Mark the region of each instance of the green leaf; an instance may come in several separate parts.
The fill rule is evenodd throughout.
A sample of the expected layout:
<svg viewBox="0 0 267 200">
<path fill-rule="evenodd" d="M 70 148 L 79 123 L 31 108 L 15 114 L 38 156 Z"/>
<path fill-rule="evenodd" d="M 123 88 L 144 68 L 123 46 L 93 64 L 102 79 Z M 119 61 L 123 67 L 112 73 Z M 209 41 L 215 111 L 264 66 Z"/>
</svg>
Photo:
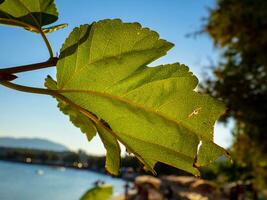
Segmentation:
<svg viewBox="0 0 267 200">
<path fill-rule="evenodd" d="M 0 4 L 0 24 L 10 25 L 22 27 L 28 30 L 33 30 L 38 31 L 44 26 L 55 22 L 58 18 L 58 13 L 55 5 L 53 0 L 6 0 Z"/>
<path fill-rule="evenodd" d="M 198 156 L 196 159 L 195 163 L 196 167 L 204 166 L 209 164 L 213 161 L 217 159 L 220 155 L 224 155 L 228 157 L 229 157 L 229 153 L 227 152 L 222 148 L 217 146 L 217 145 L 210 141 L 206 141 L 202 143 L 202 141 L 201 141 L 198 152 Z"/>
<path fill-rule="evenodd" d="M 91 189 L 86 192 L 80 199 L 81 200 L 107 200 L 111 197 L 112 193 L 112 186 L 108 185 L 104 185 L 102 186 L 98 186 Z"/>
<path fill-rule="evenodd" d="M 93 120 L 118 140 L 144 164 L 146 169 L 154 172 L 153 168 L 156 162 L 162 162 L 195 174 L 199 174 L 198 168 L 199 164 L 213 161 L 225 152 L 222 148 L 213 143 L 213 127 L 215 122 L 225 109 L 222 103 L 206 95 L 200 94 L 195 90 L 199 80 L 191 73 L 187 67 L 178 63 L 153 67 L 147 67 L 148 64 L 166 54 L 173 44 L 159 38 L 158 34 L 146 28 L 142 28 L 139 23 L 123 23 L 119 20 L 104 20 L 88 25 L 84 25 L 74 29 L 63 45 L 57 67 L 58 92 L 79 106 L 94 114 Z M 209 143 L 208 151 L 200 147 L 200 141 L 204 148 Z"/>
<path fill-rule="evenodd" d="M 103 126 L 99 125 L 97 126 L 97 130 L 107 152 L 106 157 L 105 167 L 108 172 L 113 175 L 118 175 L 119 170 L 120 166 L 120 147 L 118 142 L 116 138 L 116 136 L 112 135 L 107 129 L 106 127 L 101 127 Z"/>
<path fill-rule="evenodd" d="M 68 104 L 58 99 L 57 98 L 58 103 L 58 107 L 64 114 L 69 116 L 70 121 L 77 127 L 85 134 L 86 134 L 88 141 L 92 140 L 92 139 L 96 134 L 96 128 L 92 121 L 87 117 L 82 114 L 75 108 L 74 108 Z M 57 89 L 57 83 L 49 76 L 48 76 L 45 81 L 45 85 L 48 89 L 55 90 Z"/>
<path fill-rule="evenodd" d="M 102 127 L 97 125 L 95 126 L 93 122 L 87 117 L 80 113 L 79 111 L 68 104 L 58 99 L 57 99 L 59 103 L 58 102 L 58 107 L 64 114 L 69 116 L 71 122 L 77 127 L 84 133 L 85 133 L 89 141 L 96 135 L 96 128 L 102 141 L 107 151 L 105 168 L 110 174 L 114 175 L 118 175 L 120 164 L 120 147 L 117 140 L 116 139 L 113 135 L 109 134 L 107 130 L 106 129 Z M 57 89 L 57 83 L 49 76 L 48 76 L 45 81 L 45 85 L 48 89 L 55 90 Z"/>
<path fill-rule="evenodd" d="M 49 27 L 43 29 L 43 32 L 47 34 L 47 33 L 51 33 L 64 28 L 68 26 L 68 24 L 64 23 L 65 24 L 61 24 Z"/>
</svg>

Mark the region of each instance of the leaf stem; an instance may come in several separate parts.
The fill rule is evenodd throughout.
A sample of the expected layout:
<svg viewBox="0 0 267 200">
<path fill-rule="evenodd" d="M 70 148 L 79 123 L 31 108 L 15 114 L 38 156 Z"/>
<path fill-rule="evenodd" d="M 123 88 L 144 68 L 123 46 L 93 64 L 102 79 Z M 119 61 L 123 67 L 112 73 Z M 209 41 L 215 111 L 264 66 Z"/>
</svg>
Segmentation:
<svg viewBox="0 0 267 200">
<path fill-rule="evenodd" d="M 40 26 L 40 28 L 38 28 L 30 24 L 24 22 L 18 21 L 20 20 L 12 19 L 0 18 L 0 21 L 13 22 L 11 23 L 15 23 L 11 25 L 17 26 L 16 25 L 23 28 L 29 28 L 30 30 L 34 30 L 40 33 L 44 41 L 49 52 L 50 58 L 53 58 L 53 51 L 48 39 Z M 7 25 L 9 25 L 8 23 Z"/>
<path fill-rule="evenodd" d="M 17 90 L 23 92 L 39 94 L 49 95 L 59 99 L 73 107 L 83 114 L 91 120 L 96 124 L 100 125 L 103 128 L 109 132 L 115 137 L 123 144 L 127 147 L 127 145 L 117 134 L 113 132 L 113 130 L 105 125 L 102 121 L 89 111 L 81 107 L 70 100 L 64 96 L 57 92 L 57 90 L 52 90 L 40 88 L 36 88 L 32 87 L 24 86 L 12 83 L 8 81 L 0 81 L 0 84 L 11 89 Z M 146 165 L 153 174 L 157 174 L 156 173 L 153 168 L 151 168 L 149 164 L 136 152 L 130 147 L 128 146 L 127 148 L 136 155 L 139 160 Z"/>
<path fill-rule="evenodd" d="M 0 84 L 11 89 L 17 90 L 23 92 L 39 94 L 42 94 L 54 96 L 57 95 L 54 93 L 56 93 L 55 91 L 41 88 L 30 87 L 16 84 L 12 83 L 8 81 L 0 81 Z"/>
<path fill-rule="evenodd" d="M 11 74 L 24 72 L 36 70 L 44 68 L 53 67 L 51 66 L 56 66 L 58 59 L 57 57 L 54 57 L 44 62 L 37 63 L 33 64 L 26 65 L 14 67 L 0 69 L 0 75 L 3 74 Z"/>
<path fill-rule="evenodd" d="M 32 29 L 39 31 L 40 30 L 38 30 L 33 26 L 27 23 L 14 19 L 12 19 L 0 18 L 0 21 L 11 22 L 15 24 L 9 25 L 11 24 L 7 24 L 5 25 L 14 26 L 18 26 L 24 28 L 26 27 Z"/>
<path fill-rule="evenodd" d="M 70 100 L 64 96 L 57 92 L 57 90 L 52 90 L 48 89 L 31 87 L 15 84 L 8 81 L 0 81 L 0 84 L 8 88 L 23 92 L 30 93 L 40 94 L 52 96 L 59 99 L 72 106 L 84 114 L 95 123 L 99 123 L 99 119 L 91 113 L 90 112 L 74 103 Z"/>
<path fill-rule="evenodd" d="M 52 48 L 48 39 L 42 29 L 39 29 L 39 31 L 45 43 L 50 55 L 50 58 L 54 58 L 52 57 L 54 56 Z"/>
</svg>

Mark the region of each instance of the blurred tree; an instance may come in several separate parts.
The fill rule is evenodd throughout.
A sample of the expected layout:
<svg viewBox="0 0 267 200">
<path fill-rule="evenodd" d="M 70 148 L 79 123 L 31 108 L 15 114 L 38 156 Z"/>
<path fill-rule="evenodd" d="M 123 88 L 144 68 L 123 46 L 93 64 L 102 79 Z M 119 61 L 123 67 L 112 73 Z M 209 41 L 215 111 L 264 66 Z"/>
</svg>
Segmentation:
<svg viewBox="0 0 267 200">
<path fill-rule="evenodd" d="M 249 180 L 259 189 L 266 186 L 267 176 L 267 0 L 218 0 L 215 8 L 210 10 L 210 14 L 204 27 L 204 31 L 210 35 L 217 47 L 221 48 L 223 53 L 220 61 L 217 66 L 214 66 L 214 73 L 215 77 L 208 78 L 202 86 L 202 90 L 209 93 L 213 96 L 222 99 L 226 104 L 229 109 L 222 120 L 225 121 L 230 118 L 234 118 L 236 123 L 234 134 L 234 142 L 231 149 L 234 162 L 233 169 L 239 170 L 242 168 L 243 173 L 231 171 L 230 173 L 235 174 L 234 179 Z"/>
</svg>

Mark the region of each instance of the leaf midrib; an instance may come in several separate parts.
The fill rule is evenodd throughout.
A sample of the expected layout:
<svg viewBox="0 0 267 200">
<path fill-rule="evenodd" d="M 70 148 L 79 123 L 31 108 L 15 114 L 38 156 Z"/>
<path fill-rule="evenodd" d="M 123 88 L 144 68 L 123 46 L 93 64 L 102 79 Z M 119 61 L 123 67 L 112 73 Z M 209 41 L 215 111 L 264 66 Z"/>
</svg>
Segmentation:
<svg viewBox="0 0 267 200">
<path fill-rule="evenodd" d="M 142 158 L 144 157 L 142 156 L 130 147 L 119 135 L 119 134 L 110 129 L 104 125 L 101 121 L 97 120 L 98 125 L 103 126 L 101 127 L 105 129 L 109 132 L 115 137 L 128 149 L 133 153 L 134 153 L 137 158 L 146 165 L 153 174 L 156 174 L 155 170 L 145 161 L 146 160 L 144 159 L 148 157 Z M 148 141 L 145 141 L 135 137 L 128 135 L 124 133 L 122 133 L 128 137 L 133 138 L 144 143 L 147 143 L 151 145 L 157 146 L 166 150 L 169 151 L 173 152 L 179 156 L 191 159 L 195 159 L 194 158 L 186 155 L 177 151 L 172 150 L 168 148 L 158 144 L 154 144 Z M 197 151 L 196 154 L 197 156 Z M 161 162 L 163 162 L 162 160 Z"/>
<path fill-rule="evenodd" d="M 59 93 L 82 93 L 89 94 L 97 96 L 105 97 L 110 99 L 122 102 L 138 108 L 147 112 L 153 113 L 154 114 L 166 120 L 184 128 L 188 130 L 189 130 L 188 134 L 192 134 L 195 136 L 200 140 L 200 136 L 195 133 L 196 132 L 186 125 L 181 122 L 183 121 L 178 121 L 170 118 L 164 115 L 163 114 L 163 113 L 155 111 L 149 108 L 147 108 L 143 106 L 130 101 L 128 99 L 122 98 L 119 96 L 112 95 L 108 93 L 98 92 L 100 91 L 87 90 L 69 89 L 66 89 L 62 90 L 55 90 Z M 208 141 L 210 140 L 206 138 Z"/>
<path fill-rule="evenodd" d="M 141 140 L 140 138 L 134 137 L 130 135 L 123 133 L 119 133 L 115 132 L 111 129 L 107 127 L 98 119 L 94 119 L 95 123 L 96 123 L 100 126 L 105 129 L 109 132 L 115 137 L 123 144 L 132 152 L 136 155 L 136 157 L 142 161 L 148 168 L 149 166 L 150 171 L 155 174 L 157 174 L 156 173 L 153 168 L 151 168 L 149 164 L 144 160 L 146 159 L 130 147 L 120 136 L 120 134 L 122 134 L 126 136 L 142 142 L 145 143 L 150 144 L 148 145 L 156 146 L 165 150 L 169 152 L 171 152 L 175 154 L 180 157 L 184 157 L 185 159 L 189 159 L 189 160 L 193 159 L 197 156 L 197 152 L 195 153 L 195 157 L 191 157 L 185 154 L 178 151 L 176 151 L 166 147 L 159 144 L 150 142 L 146 140 Z M 85 114 L 86 116 L 86 113 L 82 113 Z M 88 112 L 87 109 L 86 112 Z M 146 158 L 148 158 L 147 156 Z"/>
</svg>

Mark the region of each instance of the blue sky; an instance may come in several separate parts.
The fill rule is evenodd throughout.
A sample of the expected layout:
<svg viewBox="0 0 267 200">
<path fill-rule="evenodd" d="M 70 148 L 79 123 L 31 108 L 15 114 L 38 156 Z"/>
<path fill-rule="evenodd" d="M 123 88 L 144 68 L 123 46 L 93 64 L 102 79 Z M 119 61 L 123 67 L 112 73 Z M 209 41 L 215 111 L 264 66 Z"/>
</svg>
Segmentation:
<svg viewBox="0 0 267 200">
<path fill-rule="evenodd" d="M 69 26 L 48 36 L 55 52 L 59 52 L 61 46 L 65 39 L 73 28 L 80 25 L 107 18 L 120 18 L 126 22 L 138 22 L 147 27 L 158 32 L 161 37 L 175 44 L 175 47 L 164 57 L 155 62 L 157 64 L 179 62 L 185 64 L 202 80 L 205 78 L 205 73 L 210 72 L 207 66 L 212 59 L 215 63 L 219 54 L 214 47 L 211 39 L 206 35 L 202 35 L 195 38 L 191 37 L 184 37 L 188 34 L 200 30 L 203 18 L 208 15 L 207 7 L 214 7 L 215 0 L 185 0 L 181 1 L 173 0 L 99 0 L 95 1 L 91 0 L 82 0 L 70 1 L 56 0 L 57 5 L 60 15 L 59 19 L 57 23 L 68 23 Z M 82 149 L 93 154 L 103 154 L 105 151 L 97 136 L 92 142 L 88 143 L 85 136 L 69 122 L 68 118 L 58 111 L 55 100 L 47 96 L 31 94 L 21 93 L 0 86 L 0 136 L 25 137 L 33 137 L 44 138 L 62 143 L 73 150 Z M 6 67 L 39 62 L 44 61 L 48 58 L 48 53 L 40 36 L 17 28 L 1 26 L 0 29 L 0 68 Z M 43 87 L 43 81 L 48 74 L 54 76 L 56 73 L 55 68 L 50 68 L 35 72 L 20 74 L 16 83 L 38 87 Z M 218 124 L 215 129 L 215 141 L 222 146 L 227 147 L 231 141 L 230 129 Z"/>
</svg>

